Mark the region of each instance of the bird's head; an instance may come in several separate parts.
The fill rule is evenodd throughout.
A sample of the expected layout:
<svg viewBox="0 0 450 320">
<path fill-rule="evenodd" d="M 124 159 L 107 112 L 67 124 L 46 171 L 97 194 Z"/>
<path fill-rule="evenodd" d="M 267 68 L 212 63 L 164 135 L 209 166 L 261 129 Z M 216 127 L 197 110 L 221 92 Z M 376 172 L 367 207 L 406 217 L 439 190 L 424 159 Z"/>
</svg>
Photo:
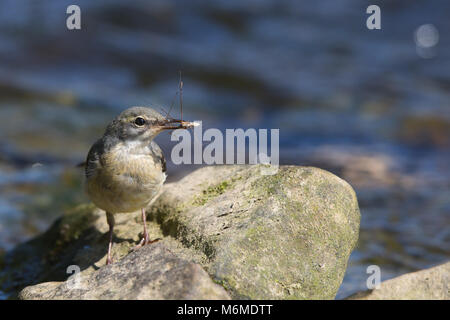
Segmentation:
<svg viewBox="0 0 450 320">
<path fill-rule="evenodd" d="M 105 136 L 116 138 L 124 141 L 142 143 L 148 143 L 161 132 L 165 130 L 176 129 L 185 129 L 195 126 L 195 122 L 190 122 L 168 118 L 163 116 L 152 108 L 146 107 L 132 107 L 122 112 L 119 116 L 110 123 L 106 129 Z"/>
</svg>

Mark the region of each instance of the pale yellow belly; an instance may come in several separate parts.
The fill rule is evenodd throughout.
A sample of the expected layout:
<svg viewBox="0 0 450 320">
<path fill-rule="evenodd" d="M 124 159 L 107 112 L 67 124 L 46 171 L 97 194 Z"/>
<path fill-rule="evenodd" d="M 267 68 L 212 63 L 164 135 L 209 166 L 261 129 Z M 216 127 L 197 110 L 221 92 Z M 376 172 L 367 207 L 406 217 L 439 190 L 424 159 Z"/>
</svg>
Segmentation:
<svg viewBox="0 0 450 320">
<path fill-rule="evenodd" d="M 126 212 L 133 212 L 146 207 L 159 193 L 165 180 L 166 176 L 159 168 L 155 169 L 151 160 L 138 159 L 138 161 L 128 161 L 119 165 L 116 162 L 112 170 L 107 164 L 99 170 L 86 181 L 86 190 L 89 196 L 96 206 L 111 213 Z"/>
</svg>

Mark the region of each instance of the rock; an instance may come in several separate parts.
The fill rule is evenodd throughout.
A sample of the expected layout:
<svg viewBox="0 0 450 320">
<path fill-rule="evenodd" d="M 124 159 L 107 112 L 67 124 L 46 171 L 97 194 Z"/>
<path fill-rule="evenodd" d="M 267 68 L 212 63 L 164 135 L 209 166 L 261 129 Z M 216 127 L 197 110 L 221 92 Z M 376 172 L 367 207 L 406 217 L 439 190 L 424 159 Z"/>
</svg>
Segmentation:
<svg viewBox="0 0 450 320">
<path fill-rule="evenodd" d="M 150 238 L 163 238 L 161 243 L 180 259 L 201 265 L 215 282 L 223 286 L 234 299 L 333 299 L 342 281 L 349 256 L 358 239 L 360 216 L 356 196 L 352 188 L 344 181 L 330 173 L 316 168 L 292 166 L 281 166 L 275 175 L 264 175 L 266 167 L 261 166 L 209 166 L 198 170 L 175 183 L 165 185 L 163 194 L 147 211 Z M 67 266 L 78 265 L 86 277 L 100 273 L 105 262 L 108 229 L 104 212 L 89 205 L 83 205 L 65 214 L 44 234 L 18 247 L 4 256 L 4 271 L 0 275 L 0 290 L 13 293 L 28 285 L 52 281 L 63 281 L 67 279 Z M 117 214 L 113 252 L 117 264 L 129 257 L 129 251 L 139 240 L 142 227 L 138 212 L 130 214 Z M 41 291 L 54 291 L 62 285 L 45 284 Z M 28 287 L 20 296 L 24 298 L 33 298 Z M 103 298 L 103 293 L 92 293 L 94 297 Z M 130 277 L 138 277 L 130 271 Z"/>
<path fill-rule="evenodd" d="M 347 298 L 350 300 L 450 300 L 450 262 L 431 268 L 407 274 L 382 282 L 379 289 L 375 289 L 357 293 Z"/>
<path fill-rule="evenodd" d="M 179 258 L 172 253 L 160 242 L 150 246 L 145 246 L 137 252 L 131 253 L 121 260 L 114 264 L 101 267 L 97 272 L 89 273 L 82 272 L 69 278 L 66 282 L 48 282 L 24 288 L 19 295 L 20 299 L 112 299 L 116 300 L 123 299 L 186 299 L 190 300 L 201 299 L 231 299 L 222 287 L 214 283 L 203 269 L 197 264 Z"/>
<path fill-rule="evenodd" d="M 276 175 L 261 175 L 262 167 L 226 166 L 222 167 L 207 167 L 197 171 L 168 188 L 151 211 L 165 233 L 172 235 L 188 247 L 204 253 L 206 259 L 203 263 L 210 275 L 230 292 L 233 298 L 246 299 L 333 299 L 343 279 L 348 258 L 357 241 L 360 216 L 355 193 L 346 182 L 328 172 L 319 169 L 290 166 L 281 167 Z"/>
</svg>

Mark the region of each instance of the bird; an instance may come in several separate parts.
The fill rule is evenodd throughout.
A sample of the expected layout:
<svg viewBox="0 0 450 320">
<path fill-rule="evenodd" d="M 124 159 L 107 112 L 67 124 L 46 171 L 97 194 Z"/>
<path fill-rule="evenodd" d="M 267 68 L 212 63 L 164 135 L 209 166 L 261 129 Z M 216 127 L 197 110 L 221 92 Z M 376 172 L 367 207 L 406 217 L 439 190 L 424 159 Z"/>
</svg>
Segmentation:
<svg viewBox="0 0 450 320">
<path fill-rule="evenodd" d="M 113 263 L 112 255 L 113 233 L 115 221 L 114 214 L 135 212 L 141 210 L 143 229 L 143 237 L 134 250 L 159 240 L 150 240 L 147 230 L 145 209 L 153 203 L 161 193 L 163 184 L 166 179 L 166 162 L 162 150 L 153 139 L 164 130 L 183 129 L 194 127 L 196 123 L 165 117 L 150 107 L 137 106 L 126 109 L 107 125 L 104 135 L 93 144 L 88 153 L 85 163 L 85 189 L 88 196 L 95 205 L 106 212 L 106 216 L 109 229 L 109 239 L 106 265 Z"/>
</svg>

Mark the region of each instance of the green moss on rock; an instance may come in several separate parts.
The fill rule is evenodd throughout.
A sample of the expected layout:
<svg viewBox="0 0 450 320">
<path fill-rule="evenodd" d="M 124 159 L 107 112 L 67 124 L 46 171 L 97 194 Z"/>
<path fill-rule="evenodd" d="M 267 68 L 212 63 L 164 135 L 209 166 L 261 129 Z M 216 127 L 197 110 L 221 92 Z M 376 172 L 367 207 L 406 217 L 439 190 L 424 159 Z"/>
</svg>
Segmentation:
<svg viewBox="0 0 450 320">
<path fill-rule="evenodd" d="M 191 239 L 195 236 L 195 247 L 200 249 L 202 240 L 213 248 L 215 253 L 204 265 L 214 279 L 218 279 L 234 298 L 268 299 L 333 299 L 343 278 L 348 258 L 357 241 L 359 225 L 359 211 L 357 201 L 352 189 L 346 182 L 327 172 L 319 169 L 290 166 L 281 167 L 275 175 L 262 175 L 259 166 L 248 166 L 244 168 L 216 167 L 199 170 L 193 174 L 192 181 L 200 181 L 207 176 L 211 187 L 199 189 L 196 204 L 202 206 L 186 205 L 185 210 L 176 214 L 178 220 L 189 233 L 177 233 L 180 239 Z M 177 198 L 183 204 L 183 200 L 175 195 L 185 193 L 186 180 L 184 183 L 171 188 L 163 197 L 162 201 L 170 202 Z M 231 187 L 227 182 L 238 175 L 242 180 Z M 168 213 L 172 218 L 176 215 Z"/>
</svg>

